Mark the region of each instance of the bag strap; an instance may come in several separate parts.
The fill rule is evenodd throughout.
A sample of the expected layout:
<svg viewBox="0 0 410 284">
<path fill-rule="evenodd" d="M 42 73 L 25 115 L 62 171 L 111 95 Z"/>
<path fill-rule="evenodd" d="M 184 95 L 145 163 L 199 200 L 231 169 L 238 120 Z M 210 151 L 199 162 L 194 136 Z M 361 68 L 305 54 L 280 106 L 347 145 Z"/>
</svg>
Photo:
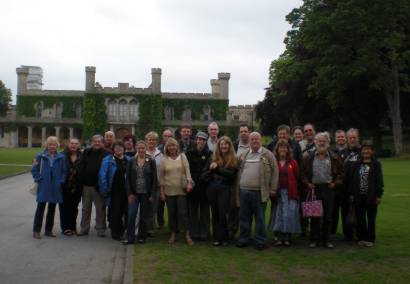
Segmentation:
<svg viewBox="0 0 410 284">
<path fill-rule="evenodd" d="M 39 173 L 41 177 L 43 164 L 42 158 L 43 159 L 40 155 L 40 172 Z"/>
<path fill-rule="evenodd" d="M 307 194 L 306 201 L 316 201 L 315 189 L 309 189 Z"/>
</svg>

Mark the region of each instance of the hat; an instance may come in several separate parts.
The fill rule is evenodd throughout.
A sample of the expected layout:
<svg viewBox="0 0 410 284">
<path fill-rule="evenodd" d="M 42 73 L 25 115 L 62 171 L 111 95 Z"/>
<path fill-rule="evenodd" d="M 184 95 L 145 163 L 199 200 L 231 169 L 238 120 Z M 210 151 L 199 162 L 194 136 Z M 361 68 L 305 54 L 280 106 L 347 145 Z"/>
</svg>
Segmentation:
<svg viewBox="0 0 410 284">
<path fill-rule="evenodd" d="M 365 147 L 369 147 L 373 149 L 374 149 L 374 145 L 372 140 L 363 140 L 362 145 L 361 143 L 362 148 Z"/>
<path fill-rule="evenodd" d="M 196 135 L 196 138 L 200 138 L 206 140 L 208 139 L 208 136 L 205 132 L 199 131 L 198 132 Z"/>
</svg>

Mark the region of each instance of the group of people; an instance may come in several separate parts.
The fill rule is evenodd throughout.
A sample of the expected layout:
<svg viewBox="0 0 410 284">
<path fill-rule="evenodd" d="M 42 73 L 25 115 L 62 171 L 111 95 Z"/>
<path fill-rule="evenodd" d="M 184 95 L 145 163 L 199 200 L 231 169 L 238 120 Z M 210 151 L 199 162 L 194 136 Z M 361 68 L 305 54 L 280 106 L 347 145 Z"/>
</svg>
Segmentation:
<svg viewBox="0 0 410 284">
<path fill-rule="evenodd" d="M 258 132 L 251 132 L 246 124 L 240 125 L 238 138 L 234 142 L 227 136 L 219 137 L 218 123 L 213 122 L 208 125 L 207 133 L 198 131 L 193 138 L 191 125 L 182 125 L 179 130 L 180 139 L 176 140 L 169 129 L 164 129 L 161 142 L 158 134 L 152 131 L 146 134 L 144 140 L 136 140 L 134 136 L 128 135 L 121 140 L 116 140 L 113 131 L 107 131 L 104 136 L 94 135 L 89 146 L 81 151 L 78 138 L 71 138 L 64 152 L 58 153 L 59 144 L 56 137 L 48 136 L 44 152 L 35 157 L 32 168 L 33 179 L 38 183 L 37 204 L 33 228 L 33 238 L 40 238 L 44 212 L 48 203 L 44 236 L 54 237 L 53 228 L 56 203 L 59 204 L 61 232 L 65 235 L 85 236 L 89 234 L 92 208 L 93 203 L 96 217 L 95 226 L 98 236 L 104 237 L 108 222 L 112 238 L 125 244 L 144 243 L 154 232 L 154 228 L 164 226 L 164 208 L 167 207 L 170 236 L 168 241 L 171 245 L 176 242 L 178 234 L 182 233 L 187 244 L 191 246 L 197 241 L 212 240 L 212 246 L 225 246 L 234 241 L 237 247 L 246 247 L 252 240 L 258 250 L 265 249 L 267 241 L 267 229 L 273 232 L 275 246 L 291 246 L 294 236 L 309 237 L 309 247 L 313 248 L 322 245 L 328 248 L 334 247 L 332 235 L 336 233 L 341 218 L 344 238 L 347 242 L 357 240 L 359 245 L 368 247 L 373 246 L 376 238 L 375 223 L 377 208 L 383 193 L 383 177 L 380 162 L 376 159 L 373 145 L 370 140 L 359 143 L 359 130 L 353 129 L 336 131 L 334 148 L 330 146 L 330 134 L 326 132 L 316 133 L 313 124 L 309 123 L 301 127 L 279 126 L 272 142 L 264 148 L 261 136 Z M 312 198 L 321 201 L 323 212 L 319 217 L 305 218 L 301 203 Z M 82 204 L 81 224 L 78 232 L 76 223 L 80 200 Z M 265 220 L 266 211 L 269 200 L 271 204 L 268 226 Z"/>
</svg>

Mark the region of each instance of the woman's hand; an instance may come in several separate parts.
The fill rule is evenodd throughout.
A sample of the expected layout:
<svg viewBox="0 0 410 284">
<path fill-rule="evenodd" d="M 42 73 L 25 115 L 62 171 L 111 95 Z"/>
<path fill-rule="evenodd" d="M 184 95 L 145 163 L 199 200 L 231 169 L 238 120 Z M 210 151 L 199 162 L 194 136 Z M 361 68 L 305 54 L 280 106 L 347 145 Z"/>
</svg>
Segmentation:
<svg viewBox="0 0 410 284">
<path fill-rule="evenodd" d="M 135 196 L 132 194 L 128 196 L 128 203 L 131 204 L 135 202 Z"/>
<path fill-rule="evenodd" d="M 209 169 L 212 170 L 217 168 L 218 166 L 219 165 L 215 162 L 212 162 L 210 165 Z"/>
<path fill-rule="evenodd" d="M 189 180 L 187 187 L 187 192 L 189 192 L 187 193 L 192 192 L 193 188 L 192 186 L 192 182 L 190 181 Z"/>
</svg>

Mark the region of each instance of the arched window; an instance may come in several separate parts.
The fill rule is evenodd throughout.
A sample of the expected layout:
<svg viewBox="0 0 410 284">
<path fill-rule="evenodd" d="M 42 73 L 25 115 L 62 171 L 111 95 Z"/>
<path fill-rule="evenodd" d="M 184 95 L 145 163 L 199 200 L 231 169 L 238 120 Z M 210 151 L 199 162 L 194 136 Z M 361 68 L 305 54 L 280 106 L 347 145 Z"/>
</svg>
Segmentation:
<svg viewBox="0 0 410 284">
<path fill-rule="evenodd" d="M 43 102 L 41 101 L 39 102 L 37 102 L 35 106 L 35 117 L 37 118 L 41 118 L 42 116 L 43 106 Z"/>
<path fill-rule="evenodd" d="M 127 101 L 123 99 L 119 101 L 119 113 L 120 119 L 124 119 L 128 118 L 128 112 Z"/>
<path fill-rule="evenodd" d="M 111 119 L 114 119 L 117 115 L 117 108 L 116 101 L 114 99 L 110 99 L 112 100 L 109 100 L 108 105 L 108 114 Z"/>
<path fill-rule="evenodd" d="M 136 100 L 131 100 L 129 104 L 129 109 L 130 119 L 136 120 L 137 118 L 138 120 L 138 105 Z"/>
</svg>

